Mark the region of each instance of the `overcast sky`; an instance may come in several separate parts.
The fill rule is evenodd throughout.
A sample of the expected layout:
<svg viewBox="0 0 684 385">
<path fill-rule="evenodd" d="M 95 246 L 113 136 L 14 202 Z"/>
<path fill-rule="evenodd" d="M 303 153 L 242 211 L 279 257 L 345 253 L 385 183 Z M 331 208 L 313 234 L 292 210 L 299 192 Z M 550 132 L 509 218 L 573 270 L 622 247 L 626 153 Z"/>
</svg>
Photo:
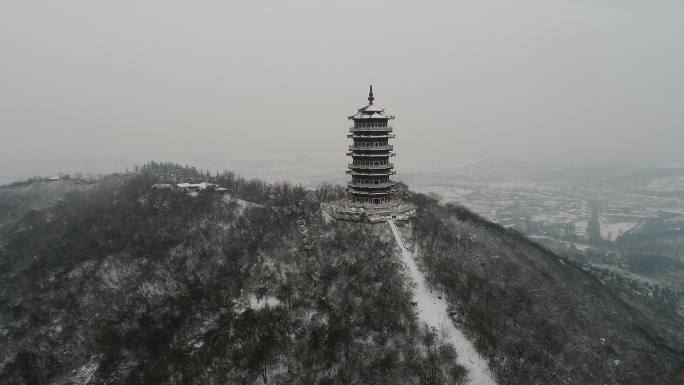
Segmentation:
<svg viewBox="0 0 684 385">
<path fill-rule="evenodd" d="M 684 161 L 684 1 L 611 0 L 335 1 L 34 1 L 0 1 L 0 163 L 27 159 L 149 159 L 190 161 L 202 167 L 204 162 L 243 159 L 325 159 L 340 162 L 343 171 L 348 125 L 346 117 L 366 103 L 368 83 L 373 82 L 377 103 L 395 115 L 397 163 L 488 158 L 541 159 L 636 159 Z"/>
</svg>

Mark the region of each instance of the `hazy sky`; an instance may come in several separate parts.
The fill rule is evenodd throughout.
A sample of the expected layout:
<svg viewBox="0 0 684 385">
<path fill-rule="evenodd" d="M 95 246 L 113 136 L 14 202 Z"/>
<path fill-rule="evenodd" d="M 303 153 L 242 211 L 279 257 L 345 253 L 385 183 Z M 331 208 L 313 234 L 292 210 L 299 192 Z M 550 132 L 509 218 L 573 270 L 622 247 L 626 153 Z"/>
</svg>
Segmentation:
<svg viewBox="0 0 684 385">
<path fill-rule="evenodd" d="M 150 159 L 189 161 L 201 166 L 207 160 L 249 159 L 325 159 L 339 161 L 343 171 L 348 125 L 346 117 L 365 104 L 368 84 L 373 82 L 377 103 L 395 115 L 397 163 L 478 158 L 640 159 L 684 161 L 684 1 L 628 0 L 341 1 L 41 1 L 0 1 L 0 163 L 24 159 L 97 158 L 133 160 Z"/>
</svg>

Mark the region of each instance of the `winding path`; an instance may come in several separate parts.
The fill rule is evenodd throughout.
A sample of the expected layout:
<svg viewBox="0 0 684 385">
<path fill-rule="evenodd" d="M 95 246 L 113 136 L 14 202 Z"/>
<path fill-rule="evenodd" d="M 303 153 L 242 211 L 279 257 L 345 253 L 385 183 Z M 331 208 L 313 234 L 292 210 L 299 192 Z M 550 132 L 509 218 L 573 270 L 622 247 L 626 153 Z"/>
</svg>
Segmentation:
<svg viewBox="0 0 684 385">
<path fill-rule="evenodd" d="M 414 296 L 417 306 L 419 319 L 429 326 L 442 333 L 447 340 L 451 342 L 457 353 L 457 363 L 467 369 L 469 385 L 497 385 L 488 366 L 488 362 L 476 351 L 473 345 L 460 330 L 456 328 L 447 313 L 447 304 L 445 300 L 441 299 L 427 288 L 423 274 L 419 271 L 410 251 L 407 250 L 394 221 L 390 220 L 388 222 L 401 253 L 402 259 L 408 269 L 410 275 L 415 283 Z"/>
</svg>

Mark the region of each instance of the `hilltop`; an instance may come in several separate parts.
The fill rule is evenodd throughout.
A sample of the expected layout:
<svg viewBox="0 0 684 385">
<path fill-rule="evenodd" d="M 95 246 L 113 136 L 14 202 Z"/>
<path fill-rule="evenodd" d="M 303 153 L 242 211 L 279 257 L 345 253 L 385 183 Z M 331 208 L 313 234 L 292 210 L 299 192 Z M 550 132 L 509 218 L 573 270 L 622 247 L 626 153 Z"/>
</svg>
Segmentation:
<svg viewBox="0 0 684 385">
<path fill-rule="evenodd" d="M 150 163 L 133 173 L 108 175 L 97 180 L 35 181 L 0 187 L 0 332 L 3 336 L 0 378 L 7 384 L 126 383 L 209 383 L 430 384 L 465 383 L 465 369 L 456 363 L 456 350 L 436 332 L 418 322 L 411 292 L 396 245 L 388 226 L 330 221 L 321 213 L 320 203 L 340 198 L 344 191 L 338 185 L 309 190 L 285 183 L 272 185 L 258 180 L 245 180 L 230 172 L 214 175 L 168 163 Z M 659 311 L 609 288 L 578 266 L 557 256 L 520 235 L 489 222 L 459 206 L 444 204 L 402 188 L 399 193 L 417 206 L 417 217 L 399 227 L 409 249 L 413 251 L 430 287 L 447 301 L 452 319 L 487 359 L 499 384 L 605 384 L 683 383 L 684 322 L 675 316 L 656 326 L 650 314 Z M 155 190 L 150 187 L 160 183 L 197 183 L 207 181 L 226 188 L 228 196 L 205 190 L 194 196 L 174 190 Z"/>
</svg>

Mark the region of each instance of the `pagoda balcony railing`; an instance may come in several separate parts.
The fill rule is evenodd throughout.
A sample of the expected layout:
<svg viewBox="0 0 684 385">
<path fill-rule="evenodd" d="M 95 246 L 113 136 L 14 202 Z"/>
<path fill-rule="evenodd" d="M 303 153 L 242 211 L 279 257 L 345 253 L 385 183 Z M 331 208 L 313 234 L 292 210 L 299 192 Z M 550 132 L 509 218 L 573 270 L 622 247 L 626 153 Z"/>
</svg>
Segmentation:
<svg viewBox="0 0 684 385">
<path fill-rule="evenodd" d="M 369 203 L 354 202 L 348 200 L 344 201 L 339 201 L 334 204 L 334 209 L 339 210 L 343 210 L 357 212 L 357 210 L 365 212 L 370 214 L 375 213 L 390 214 L 402 211 L 411 210 L 415 210 L 415 206 L 401 202 L 395 201 L 391 201 L 383 203 Z"/>
<path fill-rule="evenodd" d="M 388 169 L 383 171 L 376 171 L 374 172 L 370 170 L 366 171 L 362 170 L 351 169 L 353 170 L 347 170 L 346 173 L 351 175 L 354 176 L 386 176 L 395 175 L 396 171 Z"/>
<path fill-rule="evenodd" d="M 363 138 L 380 139 L 384 139 L 386 138 L 389 139 L 397 137 L 393 134 L 385 134 L 381 132 L 377 135 L 367 135 L 353 134 L 349 134 L 348 133 L 347 138 Z"/>
<path fill-rule="evenodd" d="M 365 191 L 348 188 L 347 191 L 358 195 L 378 196 L 387 195 L 391 193 L 387 191 Z"/>
<path fill-rule="evenodd" d="M 349 150 L 355 151 L 360 150 L 387 150 L 385 151 L 393 150 L 393 145 L 364 145 L 354 144 L 356 145 L 351 145 L 349 146 Z"/>
<path fill-rule="evenodd" d="M 362 123 L 357 121 L 354 125 L 353 127 L 358 128 L 370 128 L 383 127 L 387 127 L 387 122 L 383 123 L 377 123 L 379 122 L 371 123 Z"/>
<path fill-rule="evenodd" d="M 349 163 L 348 166 L 350 168 L 374 169 L 382 169 L 393 168 L 394 164 L 390 162 L 383 164 L 376 164 L 354 163 Z"/>
<path fill-rule="evenodd" d="M 349 128 L 350 133 L 351 132 L 368 132 L 372 131 L 385 132 L 392 132 L 394 127 L 390 126 L 366 127 L 355 127 L 353 126 Z"/>
<path fill-rule="evenodd" d="M 346 185 L 351 188 L 368 188 L 372 189 L 383 188 L 389 188 L 393 186 L 393 182 L 375 183 L 358 183 L 350 182 Z"/>
<path fill-rule="evenodd" d="M 345 154 L 348 156 L 359 157 L 372 157 L 370 158 L 377 157 L 389 157 L 396 156 L 396 153 L 391 152 L 385 153 L 365 153 L 353 152 L 349 152 Z"/>
</svg>

